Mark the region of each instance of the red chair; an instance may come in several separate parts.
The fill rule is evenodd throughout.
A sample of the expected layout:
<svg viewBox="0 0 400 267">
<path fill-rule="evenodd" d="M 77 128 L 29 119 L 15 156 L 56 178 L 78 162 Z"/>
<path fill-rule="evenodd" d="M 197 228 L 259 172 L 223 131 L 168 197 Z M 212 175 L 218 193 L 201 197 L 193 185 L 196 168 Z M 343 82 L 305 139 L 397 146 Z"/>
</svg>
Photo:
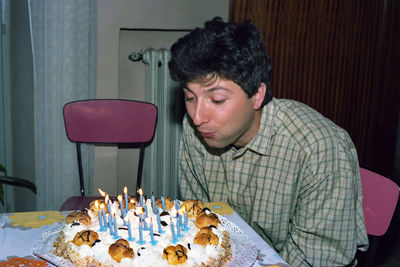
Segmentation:
<svg viewBox="0 0 400 267">
<path fill-rule="evenodd" d="M 365 222 L 366 229 L 370 240 L 370 246 L 364 258 L 364 264 L 361 266 L 373 265 L 379 240 L 386 232 L 392 220 L 392 218 L 396 208 L 399 196 L 399 186 L 391 180 L 381 175 L 363 168 L 360 168 L 360 172 L 362 185 Z"/>
<path fill-rule="evenodd" d="M 63 109 L 64 120 L 67 135 L 70 141 L 76 143 L 81 196 L 73 196 L 66 200 L 59 210 L 75 210 L 87 208 L 90 202 L 99 197 L 94 197 L 86 196 L 82 168 L 81 143 L 104 144 L 138 144 L 140 149 L 140 153 L 137 177 L 137 187 L 140 187 L 141 183 L 145 146 L 153 139 L 157 118 L 157 107 L 150 103 L 132 100 L 110 99 L 96 99 L 92 100 L 84 100 L 71 102 L 66 104 Z"/>
</svg>

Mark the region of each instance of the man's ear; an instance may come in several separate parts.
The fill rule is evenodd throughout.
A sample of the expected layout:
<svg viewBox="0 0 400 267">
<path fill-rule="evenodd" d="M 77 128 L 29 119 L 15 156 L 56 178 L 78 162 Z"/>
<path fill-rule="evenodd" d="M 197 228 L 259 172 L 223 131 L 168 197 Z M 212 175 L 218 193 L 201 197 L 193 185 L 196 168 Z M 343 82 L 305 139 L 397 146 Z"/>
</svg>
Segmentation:
<svg viewBox="0 0 400 267">
<path fill-rule="evenodd" d="M 255 110 L 261 109 L 260 108 L 261 106 L 265 97 L 266 93 L 266 84 L 262 82 L 258 88 L 257 92 L 252 96 L 253 102 L 253 106 Z"/>
</svg>

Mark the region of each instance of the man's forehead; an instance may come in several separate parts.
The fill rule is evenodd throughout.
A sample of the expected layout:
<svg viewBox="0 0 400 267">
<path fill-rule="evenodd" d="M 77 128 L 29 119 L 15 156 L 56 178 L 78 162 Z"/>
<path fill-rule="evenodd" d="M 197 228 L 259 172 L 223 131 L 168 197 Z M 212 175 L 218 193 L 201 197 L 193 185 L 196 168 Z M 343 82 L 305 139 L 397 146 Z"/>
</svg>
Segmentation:
<svg viewBox="0 0 400 267">
<path fill-rule="evenodd" d="M 222 78 L 218 75 L 219 74 L 212 72 L 214 73 L 211 73 L 197 77 L 191 81 L 189 81 L 186 85 L 190 83 L 194 84 L 198 84 L 202 86 L 210 86 L 214 84 Z"/>
</svg>

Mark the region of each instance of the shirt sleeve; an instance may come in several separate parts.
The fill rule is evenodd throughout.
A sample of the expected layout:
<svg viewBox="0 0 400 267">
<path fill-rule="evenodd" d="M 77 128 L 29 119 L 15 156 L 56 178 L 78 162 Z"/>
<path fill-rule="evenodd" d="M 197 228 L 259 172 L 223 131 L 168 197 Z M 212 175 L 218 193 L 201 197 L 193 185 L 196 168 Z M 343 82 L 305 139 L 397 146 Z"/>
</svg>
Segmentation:
<svg viewBox="0 0 400 267">
<path fill-rule="evenodd" d="M 359 245 L 367 246 L 368 241 L 363 220 L 361 183 L 357 156 L 351 141 L 344 143 L 339 142 L 338 146 L 330 146 L 331 140 L 327 142 L 318 142 L 306 161 L 300 173 L 302 182 L 297 199 L 296 207 L 289 228 L 287 242 L 281 254 L 292 266 L 343 266 L 351 263 Z"/>
</svg>

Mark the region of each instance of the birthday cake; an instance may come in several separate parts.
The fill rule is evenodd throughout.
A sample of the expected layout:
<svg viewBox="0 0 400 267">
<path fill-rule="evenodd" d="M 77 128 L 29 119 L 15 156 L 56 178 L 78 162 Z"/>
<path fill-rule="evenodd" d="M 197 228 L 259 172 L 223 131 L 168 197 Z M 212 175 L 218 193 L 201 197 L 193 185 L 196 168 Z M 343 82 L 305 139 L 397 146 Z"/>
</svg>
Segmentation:
<svg viewBox="0 0 400 267">
<path fill-rule="evenodd" d="M 54 243 L 54 253 L 78 266 L 169 266 L 173 265 L 186 266 L 225 266 L 230 260 L 232 255 L 230 238 L 228 233 L 216 214 L 205 208 L 202 202 L 196 200 L 174 201 L 167 197 L 158 199 L 132 198 L 126 196 L 111 201 L 108 197 L 92 202 L 89 209 L 73 212 L 67 216 L 65 223 L 58 235 L 57 239 Z"/>
</svg>

